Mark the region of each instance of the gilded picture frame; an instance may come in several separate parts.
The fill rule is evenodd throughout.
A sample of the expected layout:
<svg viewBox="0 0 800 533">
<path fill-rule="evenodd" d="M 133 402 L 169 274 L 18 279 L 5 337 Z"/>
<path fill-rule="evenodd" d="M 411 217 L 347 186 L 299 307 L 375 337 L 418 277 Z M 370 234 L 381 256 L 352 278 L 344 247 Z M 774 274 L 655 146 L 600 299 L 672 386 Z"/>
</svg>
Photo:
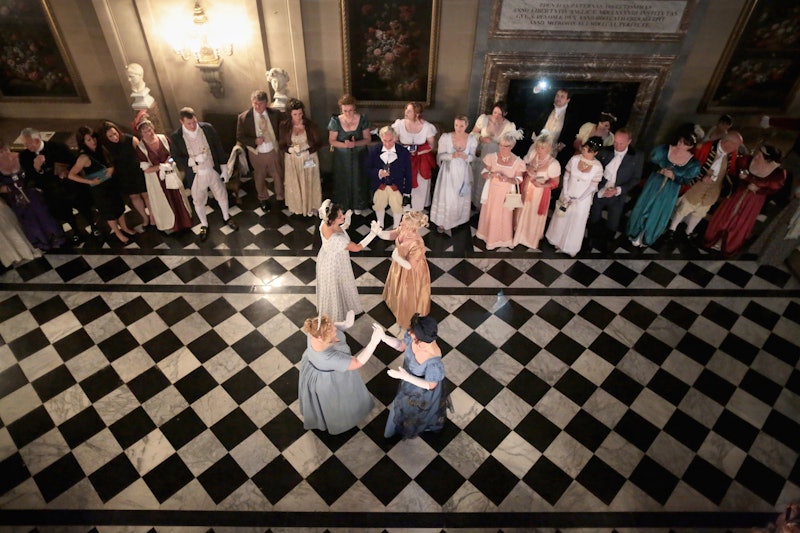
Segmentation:
<svg viewBox="0 0 800 533">
<path fill-rule="evenodd" d="M 341 0 L 343 50 L 344 92 L 351 94 L 358 100 L 360 107 L 402 107 L 406 102 L 415 101 L 423 103 L 426 107 L 432 105 L 437 58 L 440 0 L 405 0 L 401 2 L 379 2 L 375 0 Z"/>
<path fill-rule="evenodd" d="M 698 111 L 720 113 L 763 112 L 772 113 L 786 111 L 795 98 L 800 87 L 800 5 L 794 0 L 747 0 L 698 107 Z"/>
<path fill-rule="evenodd" d="M 72 58 L 66 47 L 50 6 L 47 0 L 0 0 L 0 101 L 23 102 L 88 102 L 87 94 L 75 68 Z"/>
</svg>

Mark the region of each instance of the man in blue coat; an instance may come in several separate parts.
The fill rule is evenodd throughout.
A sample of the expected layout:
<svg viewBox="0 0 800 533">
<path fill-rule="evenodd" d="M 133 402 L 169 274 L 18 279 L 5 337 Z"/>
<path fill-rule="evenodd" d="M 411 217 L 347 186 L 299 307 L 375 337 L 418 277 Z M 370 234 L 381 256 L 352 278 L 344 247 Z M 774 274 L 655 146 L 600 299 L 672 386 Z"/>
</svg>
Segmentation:
<svg viewBox="0 0 800 533">
<path fill-rule="evenodd" d="M 624 128 L 620 128 L 615 134 L 613 147 L 602 148 L 595 158 L 604 166 L 604 173 L 597 192 L 592 204 L 589 217 L 589 234 L 593 247 L 607 252 L 609 243 L 614 237 L 619 227 L 627 196 L 631 189 L 638 184 L 642 176 L 644 161 L 643 153 L 636 150 L 631 144 L 631 133 Z M 601 219 L 604 209 L 608 214 L 604 225 Z"/>
<path fill-rule="evenodd" d="M 402 218 L 402 210 L 404 197 L 410 198 L 412 179 L 411 159 L 408 150 L 395 142 L 395 132 L 390 126 L 384 126 L 380 131 L 381 144 L 369 147 L 365 163 L 367 175 L 369 176 L 373 193 L 373 207 L 375 211 L 378 224 L 383 228 L 386 207 L 390 207 L 392 211 L 394 227 L 398 229 Z"/>
</svg>

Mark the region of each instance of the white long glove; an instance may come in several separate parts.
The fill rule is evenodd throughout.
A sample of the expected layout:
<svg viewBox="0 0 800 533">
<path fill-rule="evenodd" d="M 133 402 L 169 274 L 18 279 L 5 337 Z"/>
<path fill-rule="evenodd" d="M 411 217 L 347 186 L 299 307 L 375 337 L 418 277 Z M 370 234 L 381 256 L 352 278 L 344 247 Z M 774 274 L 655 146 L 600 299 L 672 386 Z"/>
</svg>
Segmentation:
<svg viewBox="0 0 800 533">
<path fill-rule="evenodd" d="M 425 379 L 418 377 L 414 376 L 409 373 L 402 367 L 398 367 L 398 370 L 391 369 L 387 370 L 388 375 L 393 378 L 402 380 L 421 388 L 428 390 L 430 390 L 429 383 Z"/>
<path fill-rule="evenodd" d="M 353 325 L 354 321 L 355 313 L 353 310 L 349 310 L 346 315 L 345 320 L 340 322 L 334 322 L 333 326 L 342 331 L 349 329 Z"/>
<path fill-rule="evenodd" d="M 371 241 L 377 236 L 375 232 L 372 231 L 364 237 L 358 244 L 364 248 L 366 248 Z"/>
<path fill-rule="evenodd" d="M 391 257 L 393 261 L 397 262 L 402 268 L 407 269 L 411 269 L 411 264 L 405 259 L 400 256 L 398 251 L 396 247 L 392 253 Z"/>
<path fill-rule="evenodd" d="M 340 226 L 341 229 L 345 230 L 350 226 L 351 222 L 351 218 L 353 213 L 352 210 L 348 209 L 344 214 L 345 220 Z"/>
<path fill-rule="evenodd" d="M 367 345 L 356 357 L 356 358 L 362 366 L 367 362 L 374 352 L 377 346 L 380 342 L 384 333 L 383 328 L 377 323 L 372 323 L 373 332 L 370 340 Z"/>
</svg>

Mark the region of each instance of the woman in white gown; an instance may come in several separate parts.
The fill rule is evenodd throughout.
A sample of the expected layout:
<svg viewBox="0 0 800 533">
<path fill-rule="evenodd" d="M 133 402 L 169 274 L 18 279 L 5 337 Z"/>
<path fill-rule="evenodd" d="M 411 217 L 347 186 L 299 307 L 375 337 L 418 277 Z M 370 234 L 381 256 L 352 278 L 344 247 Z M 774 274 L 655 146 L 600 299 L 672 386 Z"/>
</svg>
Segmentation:
<svg viewBox="0 0 800 533">
<path fill-rule="evenodd" d="M 444 133 L 440 138 L 438 145 L 438 157 L 439 169 L 430 212 L 430 219 L 436 225 L 439 232 L 448 232 L 453 228 L 468 222 L 470 215 L 471 193 L 473 176 L 471 164 L 475 159 L 477 144 L 477 139 L 466 132 L 468 121 L 467 116 L 459 115 L 454 118 L 454 133 Z"/>
<path fill-rule="evenodd" d="M 514 133 L 516 141 L 521 139 L 521 132 L 517 134 L 516 124 L 506 119 L 507 109 L 505 102 L 499 101 L 492 104 L 491 114 L 481 114 L 477 120 L 471 134 L 477 137 L 478 141 L 477 155 L 481 161 L 489 154 L 498 152 L 500 138 L 504 135 Z M 484 180 L 482 174 L 484 168 L 482 164 L 475 164 L 473 169 L 474 177 L 473 181 L 474 185 L 472 192 L 472 202 L 479 211 L 486 197 L 483 193 L 485 187 L 488 194 L 488 180 Z"/>
<path fill-rule="evenodd" d="M 358 314 L 364 311 L 360 302 L 350 259 L 350 252 L 361 252 L 381 228 L 373 226 L 371 232 L 359 243 L 352 243 L 345 229 L 349 226 L 350 211 L 344 213 L 338 204 L 334 204 L 329 200 L 325 200 L 319 209 L 321 245 L 316 262 L 316 282 L 317 310 L 320 315 L 326 315 L 336 322 L 344 321 L 348 311 L 352 311 Z"/>
<path fill-rule="evenodd" d="M 581 249 L 587 221 L 593 198 L 603 174 L 603 167 L 595 157 L 597 153 L 603 145 L 603 139 L 595 136 L 589 138 L 581 149 L 581 154 L 573 156 L 568 162 L 565 169 L 560 197 L 546 234 L 547 239 L 558 251 L 574 256 Z"/>
</svg>

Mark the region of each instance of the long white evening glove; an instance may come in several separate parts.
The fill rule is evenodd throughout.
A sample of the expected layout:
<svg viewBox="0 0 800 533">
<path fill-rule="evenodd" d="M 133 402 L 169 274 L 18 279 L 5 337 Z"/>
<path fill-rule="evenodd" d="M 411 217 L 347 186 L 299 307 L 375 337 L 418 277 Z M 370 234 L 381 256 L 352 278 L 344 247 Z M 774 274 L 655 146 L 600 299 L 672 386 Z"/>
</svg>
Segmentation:
<svg viewBox="0 0 800 533">
<path fill-rule="evenodd" d="M 380 342 L 384 333 L 383 327 L 376 323 L 372 324 L 373 332 L 370 341 L 356 357 L 356 358 L 362 366 L 367 362 L 374 352 L 377 346 Z"/>
<path fill-rule="evenodd" d="M 398 367 L 398 370 L 391 369 L 387 370 L 388 375 L 393 378 L 402 380 L 421 388 L 428 390 L 430 390 L 428 382 L 424 379 L 419 377 L 414 376 L 409 373 L 402 367 Z"/>
<path fill-rule="evenodd" d="M 368 245 L 377 235 L 376 233 L 371 231 L 371 232 L 364 237 L 358 244 L 361 245 L 365 249 Z"/>
<path fill-rule="evenodd" d="M 353 310 L 349 310 L 346 315 L 345 321 L 335 322 L 333 326 L 342 331 L 349 329 L 353 325 L 354 321 L 355 313 Z"/>
<path fill-rule="evenodd" d="M 407 269 L 411 269 L 411 264 L 405 259 L 400 256 L 398 251 L 396 247 L 392 253 L 391 257 L 393 261 L 397 262 L 402 268 Z"/>
</svg>

